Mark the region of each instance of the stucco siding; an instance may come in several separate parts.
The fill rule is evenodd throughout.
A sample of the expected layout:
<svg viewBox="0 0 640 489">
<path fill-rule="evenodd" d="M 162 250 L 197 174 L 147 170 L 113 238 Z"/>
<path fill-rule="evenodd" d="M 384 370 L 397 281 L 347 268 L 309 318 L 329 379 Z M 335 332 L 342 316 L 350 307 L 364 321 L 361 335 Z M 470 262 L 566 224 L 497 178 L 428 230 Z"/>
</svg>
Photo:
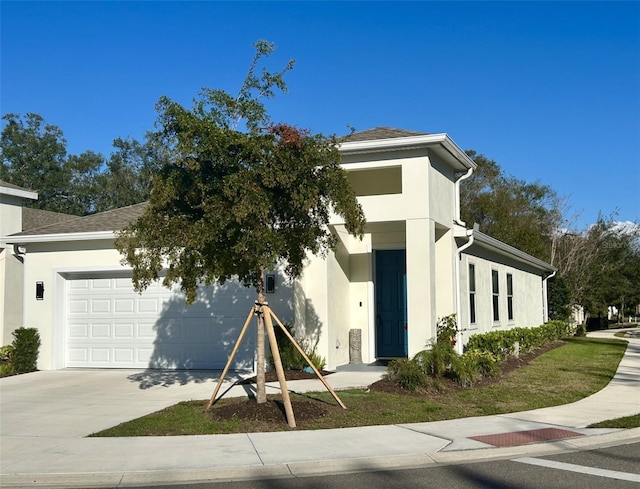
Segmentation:
<svg viewBox="0 0 640 489">
<path fill-rule="evenodd" d="M 460 266 L 461 314 L 459 325 L 463 330 L 463 338 L 465 343 L 472 334 L 517 327 L 535 327 L 544 323 L 544 313 L 542 289 L 543 285 L 543 277 L 539 274 L 506 260 L 497 261 L 488 259 L 477 254 L 471 254 L 463 253 Z M 469 264 L 474 265 L 476 290 L 475 297 L 476 323 L 470 323 L 470 312 Z M 498 321 L 494 320 L 494 303 L 492 277 L 493 271 L 497 272 L 498 282 Z M 508 310 L 507 275 L 511 275 L 513 286 L 512 295 L 513 319 L 509 319 Z"/>
<path fill-rule="evenodd" d="M 430 164 L 428 193 L 429 205 L 429 217 L 435 221 L 447 226 L 451 226 L 454 219 L 455 207 L 455 197 L 454 174 L 453 169 L 442 161 L 435 154 L 430 154 L 429 160 Z"/>
<path fill-rule="evenodd" d="M 42 343 L 38 364 L 38 368 L 45 370 L 65 367 L 66 337 L 66 281 L 80 277 L 91 277 L 130 276 L 130 270 L 120 263 L 121 255 L 113 248 L 111 240 L 88 242 L 74 242 L 50 244 L 30 244 L 25 255 L 25 291 L 33 289 L 33 293 L 26 296 L 24 302 L 24 324 L 39 329 Z M 267 300 L 282 322 L 293 322 L 294 286 L 281 272 L 276 271 L 276 290 L 274 294 L 267 294 Z M 247 312 L 237 313 L 242 316 L 241 320 L 233 320 L 233 324 L 224 324 L 230 331 L 237 328 L 237 332 L 229 334 L 230 341 L 235 340 L 255 295 L 255 291 L 232 281 L 226 283 L 226 290 L 233 286 L 235 297 L 247 304 Z M 43 282 L 45 291 L 43 300 L 37 300 L 35 296 L 35 284 L 39 281 Z M 226 308 L 225 304 L 219 304 L 219 308 Z"/>
</svg>

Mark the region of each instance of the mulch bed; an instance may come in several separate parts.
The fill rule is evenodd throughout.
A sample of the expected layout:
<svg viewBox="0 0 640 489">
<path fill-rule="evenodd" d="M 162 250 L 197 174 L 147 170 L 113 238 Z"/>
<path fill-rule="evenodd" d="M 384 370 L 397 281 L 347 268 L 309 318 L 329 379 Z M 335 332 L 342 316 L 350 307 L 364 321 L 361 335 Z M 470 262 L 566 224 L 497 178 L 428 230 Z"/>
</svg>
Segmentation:
<svg viewBox="0 0 640 489">
<path fill-rule="evenodd" d="M 225 403 L 215 406 L 209 413 L 213 419 L 222 420 L 233 418 L 249 421 L 250 430 L 254 431 L 286 429 L 286 417 L 283 403 L 279 396 L 269 396 L 268 401 L 262 404 L 257 404 L 254 398 L 236 402 Z M 381 392 L 418 397 L 436 397 L 444 393 L 464 389 L 452 379 L 443 378 L 437 380 L 433 386 L 418 392 L 406 390 L 396 382 L 385 379 L 378 381 L 370 386 L 370 390 Z M 500 372 L 493 377 L 485 378 L 475 383 L 473 387 L 490 385 L 498 381 L 500 377 L 529 363 L 538 356 L 563 344 L 559 341 L 547 345 L 531 353 L 521 355 L 517 358 L 513 357 L 501 363 Z M 291 399 L 295 418 L 298 423 L 315 420 L 329 414 L 334 407 L 314 399 Z M 285 372 L 286 380 L 295 380 L 316 378 L 315 374 L 297 370 L 290 370 Z M 277 381 L 275 370 L 266 373 L 267 382 Z M 242 381 L 243 384 L 255 383 L 255 377 Z M 322 371 L 322 375 L 328 375 L 332 372 Z"/>
<path fill-rule="evenodd" d="M 434 381 L 434 385 L 428 387 L 417 391 L 411 391 L 406 389 L 395 381 L 384 379 L 375 383 L 370 386 L 371 390 L 393 394 L 406 395 L 415 397 L 436 396 L 452 391 L 466 389 L 453 379 L 444 377 Z M 562 345 L 563 341 L 556 341 L 537 349 L 530 353 L 522 354 L 518 357 L 511 357 L 500 364 L 500 372 L 496 375 L 492 377 L 485 377 L 474 383 L 473 388 L 478 387 L 487 386 L 496 383 L 501 377 L 510 372 L 528 364 L 533 360 L 539 356 Z"/>
</svg>

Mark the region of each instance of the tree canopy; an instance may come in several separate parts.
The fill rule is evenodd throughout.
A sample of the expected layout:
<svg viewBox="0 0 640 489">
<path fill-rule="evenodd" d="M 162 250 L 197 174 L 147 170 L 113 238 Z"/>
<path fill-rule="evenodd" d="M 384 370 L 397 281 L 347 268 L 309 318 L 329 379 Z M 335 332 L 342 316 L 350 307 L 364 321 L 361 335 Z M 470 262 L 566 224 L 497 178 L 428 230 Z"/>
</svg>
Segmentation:
<svg viewBox="0 0 640 489">
<path fill-rule="evenodd" d="M 466 152 L 476 162 L 477 167 L 472 176 L 461 185 L 461 217 L 469 226 L 478 223 L 481 231 L 509 244 L 542 260 L 549 261 L 551 256 L 551 239 L 562 220 L 562 212 L 559 195 L 550 187 L 537 182 L 531 183 L 506 175 L 497 163 L 473 151 Z"/>
<path fill-rule="evenodd" d="M 350 233 L 361 237 L 364 231 L 364 214 L 341 166 L 335 139 L 295 128 L 289 125 L 272 123 L 260 98 L 273 96 L 273 88 L 286 89 L 281 75 L 294 65 L 291 61 L 282 72 L 275 75 L 264 70 L 260 78 L 255 72 L 258 61 L 271 53 L 273 46 L 268 43 L 256 43 L 257 52 L 245 81 L 236 98 L 220 90 L 203 89 L 191 110 L 165 97 L 158 102 L 160 136 L 172 156 L 154 177 L 149 204 L 140 219 L 121 232 L 115 244 L 133 269 L 135 287 L 142 289 L 159 278 L 168 263 L 164 285 L 179 283 L 190 301 L 194 300 L 198 284 L 220 282 L 236 276 L 246 285 L 262 291 L 264 271 L 283 261 L 289 276 L 297 277 L 301 272 L 307 253 L 321 253 L 333 247 L 337 239 L 327 226 L 332 211 L 342 216 Z M 242 122 L 246 130 L 238 130 Z"/>
<path fill-rule="evenodd" d="M 28 113 L 23 116 L 16 114 L 7 114 L 3 116 L 4 127 L 0 136 L 1 163 L 0 168 L 0 179 L 38 192 L 38 200 L 27 204 L 35 208 L 76 215 L 85 215 L 145 201 L 149 197 L 151 177 L 164 158 L 162 150 L 150 132 L 143 143 L 133 139 L 116 139 L 113 143 L 114 150 L 107 159 L 100 153 L 87 151 L 78 155 L 68 154 L 66 141 L 60 128 L 46 122 L 40 114 Z"/>
</svg>

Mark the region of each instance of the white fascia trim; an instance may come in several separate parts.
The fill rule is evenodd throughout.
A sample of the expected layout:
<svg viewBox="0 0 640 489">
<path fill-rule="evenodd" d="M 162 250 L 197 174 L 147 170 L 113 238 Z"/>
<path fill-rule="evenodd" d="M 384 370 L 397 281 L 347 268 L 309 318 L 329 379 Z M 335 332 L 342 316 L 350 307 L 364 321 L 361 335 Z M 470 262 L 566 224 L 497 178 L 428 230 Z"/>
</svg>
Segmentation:
<svg viewBox="0 0 640 489">
<path fill-rule="evenodd" d="M 479 245 L 483 245 L 487 248 L 491 249 L 503 255 L 508 256 L 517 260 L 528 264 L 548 273 L 554 273 L 557 269 L 551 265 L 520 250 L 514 247 L 485 234 L 475 230 L 472 231 L 470 235 L 466 233 L 462 234 L 460 230 L 456 229 L 454 233 L 454 237 L 473 237 L 475 243 Z"/>
<path fill-rule="evenodd" d="M 0 244 L 15 244 L 38 243 L 77 241 L 102 240 L 107 239 L 114 239 L 116 234 L 114 231 L 97 231 L 96 232 L 68 233 L 32 235 L 25 235 L 9 236 L 0 238 Z"/>
<path fill-rule="evenodd" d="M 419 148 L 440 145 L 445 149 L 466 168 L 477 168 L 475 162 L 445 133 L 434 134 L 383 139 L 340 143 L 337 147 L 341 154 L 350 154 L 367 153 L 387 151 L 395 151 Z"/>
<path fill-rule="evenodd" d="M 0 186 L 0 194 L 9 195 L 28 199 L 37 200 L 38 196 L 37 192 L 25 190 L 16 189 L 2 186 Z"/>
</svg>

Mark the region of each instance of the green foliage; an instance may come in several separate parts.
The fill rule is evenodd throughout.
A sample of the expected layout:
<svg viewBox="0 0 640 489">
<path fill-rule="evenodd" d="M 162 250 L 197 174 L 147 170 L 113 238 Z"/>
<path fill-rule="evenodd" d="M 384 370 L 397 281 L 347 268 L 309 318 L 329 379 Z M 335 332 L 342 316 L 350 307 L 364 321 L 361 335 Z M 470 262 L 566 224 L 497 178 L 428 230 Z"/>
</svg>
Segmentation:
<svg viewBox="0 0 640 489">
<path fill-rule="evenodd" d="M 457 327 L 456 313 L 440 318 L 437 324 L 437 342 L 447 342 L 452 345 L 456 345 L 456 337 L 458 332 Z"/>
<path fill-rule="evenodd" d="M 428 385 L 429 381 L 429 377 L 421 367 L 419 363 L 414 360 L 403 358 L 399 358 L 390 362 L 387 368 L 387 378 L 397 382 L 404 388 L 411 391 L 415 391 Z"/>
<path fill-rule="evenodd" d="M 22 327 L 13 331 L 14 340 L 12 344 L 13 350 L 13 368 L 16 373 L 23 373 L 37 370 L 37 360 L 39 352 L 40 342 L 39 331 L 35 328 L 26 328 Z"/>
<path fill-rule="evenodd" d="M 307 362 L 297 349 L 285 334 L 279 326 L 274 328 L 281 360 L 284 370 L 301 370 L 308 366 Z M 317 370 L 322 371 L 326 365 L 326 360 L 317 353 L 317 340 L 315 345 L 306 338 L 296 338 L 291 325 L 284 322 L 284 325 L 288 331 L 296 340 Z M 273 369 L 275 366 L 273 356 L 269 356 L 269 364 Z"/>
<path fill-rule="evenodd" d="M 166 287 L 177 282 L 186 294 L 188 303 L 193 301 L 199 284 L 223 283 L 235 275 L 246 285 L 263 291 L 263 270 L 273 268 L 278 262 L 285 263 L 288 277 L 300 276 L 307 253 L 322 254 L 335 245 L 338 239 L 327 226 L 332 211 L 341 216 L 349 233 L 362 237 L 364 230 L 364 215 L 340 162 L 335 139 L 313 134 L 288 125 L 271 123 L 260 98 L 273 96 L 274 88 L 285 90 L 282 75 L 294 65 L 291 61 L 280 73 L 272 74 L 265 70 L 260 78 L 255 73 L 257 63 L 272 52 L 273 45 L 260 41 L 256 46 L 256 56 L 238 95 L 232 96 L 220 90 L 204 89 L 191 111 L 165 97 L 158 102 L 160 137 L 167 149 L 168 160 L 154 177 L 149 204 L 140 219 L 122 231 L 114 243 L 132 269 L 136 290 L 144 290 L 169 265 L 162 282 Z M 242 122 L 247 132 L 238 130 Z"/>
<path fill-rule="evenodd" d="M 471 177 L 461 186 L 461 218 L 470 225 L 478 222 L 481 231 L 545 261 L 550 261 L 551 240 L 562 219 L 560 200 L 555 192 L 551 187 L 537 183 L 529 183 L 506 175 L 497 163 L 473 151 L 466 152 L 478 165 Z"/>
<path fill-rule="evenodd" d="M 152 175 L 166 158 L 160 140 L 150 132 L 143 143 L 130 139 L 117 139 L 113 141 L 114 151 L 107 160 L 102 154 L 88 151 L 78 155 L 67 154 L 66 141 L 60 128 L 47 122 L 38 114 L 28 113 L 23 116 L 16 114 L 3 115 L 4 126 L 0 138 L 1 160 L 0 179 L 38 192 L 38 200 L 27 204 L 33 208 L 76 215 L 84 215 L 143 202 L 149 198 Z"/>
<path fill-rule="evenodd" d="M 13 359 L 14 349 L 13 345 L 6 345 L 1 347 L 0 348 L 0 377 L 11 375 L 14 373 L 13 363 Z"/>
<path fill-rule="evenodd" d="M 414 360 L 417 364 L 427 375 L 435 377 L 441 377 L 445 375 L 452 364 L 457 355 L 453 345 L 448 341 L 438 341 L 430 343 L 430 348 L 419 352 L 414 356 Z"/>
<path fill-rule="evenodd" d="M 496 358 L 500 360 L 504 360 L 513 354 L 517 341 L 520 352 L 529 352 L 550 342 L 573 335 L 575 331 L 567 322 L 559 321 L 551 321 L 543 325 L 535 328 L 515 328 L 508 330 L 492 331 L 482 334 L 478 334 L 471 336 L 466 346 L 467 351 L 476 350 L 490 353 Z"/>
<path fill-rule="evenodd" d="M 13 356 L 14 352 L 14 348 L 13 345 L 7 345 L 0 347 L 0 363 L 11 363 Z"/>
<path fill-rule="evenodd" d="M 624 314 L 625 310 L 640 303 L 640 225 L 636 223 L 621 223 L 614 221 L 613 217 L 606 218 L 599 216 L 597 222 L 581 232 L 567 232 L 557 236 L 554 243 L 555 253 L 554 265 L 558 267 L 558 273 L 563 279 L 569 292 L 571 305 L 578 304 L 584 308 L 587 320 L 590 316 L 596 316 L 606 310 L 608 306 L 615 305 Z"/>
<path fill-rule="evenodd" d="M 559 276 L 556 276 L 548 280 L 548 300 L 549 318 L 553 320 L 560 320 L 565 321 L 569 320 L 571 311 L 570 306 L 571 302 L 571 298 L 569 289 L 564 278 Z"/>
</svg>

